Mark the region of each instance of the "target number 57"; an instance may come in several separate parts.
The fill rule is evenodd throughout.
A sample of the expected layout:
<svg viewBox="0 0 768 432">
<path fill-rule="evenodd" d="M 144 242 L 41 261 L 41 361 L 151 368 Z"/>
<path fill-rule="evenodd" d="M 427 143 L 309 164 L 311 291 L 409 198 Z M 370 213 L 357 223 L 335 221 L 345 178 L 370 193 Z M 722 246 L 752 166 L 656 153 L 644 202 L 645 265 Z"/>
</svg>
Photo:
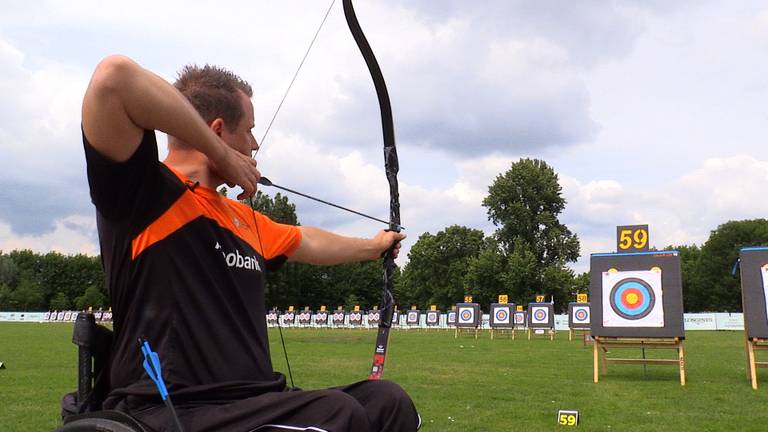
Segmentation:
<svg viewBox="0 0 768 432">
<path fill-rule="evenodd" d="M 634 225 L 630 226 L 617 226 L 617 252 L 621 253 L 628 252 L 648 251 L 649 247 L 649 234 L 648 225 Z"/>
</svg>

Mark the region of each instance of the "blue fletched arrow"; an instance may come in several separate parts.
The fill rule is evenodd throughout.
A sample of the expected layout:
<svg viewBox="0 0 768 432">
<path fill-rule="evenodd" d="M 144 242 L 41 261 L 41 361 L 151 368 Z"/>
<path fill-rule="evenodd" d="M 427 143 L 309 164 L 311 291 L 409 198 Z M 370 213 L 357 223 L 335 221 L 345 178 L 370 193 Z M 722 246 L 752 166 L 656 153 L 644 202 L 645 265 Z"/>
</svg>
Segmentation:
<svg viewBox="0 0 768 432">
<path fill-rule="evenodd" d="M 162 370 L 160 360 L 158 354 L 151 349 L 149 342 L 140 338 L 139 341 L 142 353 L 144 357 L 143 366 L 150 379 L 154 382 L 167 408 L 168 408 L 175 427 L 179 432 L 183 432 L 183 429 L 173 406 L 172 402 L 162 375 Z"/>
<path fill-rule="evenodd" d="M 143 366 L 148 375 L 156 385 L 164 402 L 168 397 L 168 393 L 166 385 L 162 376 L 162 372 L 161 365 L 158 354 L 156 352 L 152 351 L 148 341 L 144 340 L 145 341 L 140 341 L 142 353 L 144 357 Z"/>
</svg>

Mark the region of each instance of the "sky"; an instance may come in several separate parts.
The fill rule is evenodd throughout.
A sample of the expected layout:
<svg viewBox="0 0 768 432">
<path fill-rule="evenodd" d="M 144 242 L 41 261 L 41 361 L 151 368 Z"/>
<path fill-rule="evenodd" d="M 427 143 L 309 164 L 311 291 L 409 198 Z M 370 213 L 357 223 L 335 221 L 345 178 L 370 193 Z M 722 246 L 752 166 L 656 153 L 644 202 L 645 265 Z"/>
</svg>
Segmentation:
<svg viewBox="0 0 768 432">
<path fill-rule="evenodd" d="M 725 221 L 766 217 L 765 187 L 768 182 L 768 2 L 744 0 L 548 1 L 357 0 L 356 13 L 380 64 L 391 98 L 400 165 L 399 181 L 402 222 L 408 234 L 402 259 L 421 234 L 460 224 L 492 234 L 495 229 L 481 203 L 494 179 L 521 158 L 539 158 L 556 170 L 567 205 L 560 218 L 581 240 L 581 259 L 569 265 L 577 272 L 588 270 L 590 253 L 615 251 L 615 226 L 649 223 L 651 247 L 703 243 Z M 22 2 L 2 1 L 0 46 L 0 250 L 99 254 L 94 211 L 89 197 L 80 132 L 80 106 L 89 78 L 99 61 L 110 54 L 124 54 L 171 82 L 184 64 L 216 64 L 236 72 L 253 86 L 257 140 L 261 137 L 331 1 L 138 1 L 118 3 L 89 0 Z M 379 108 L 370 75 L 344 21 L 341 1 L 336 2 L 258 155 L 259 171 L 277 183 L 387 220 L 390 194 L 384 173 Z M 300 222 L 349 235 L 371 237 L 380 227 L 377 223 L 292 196 Z M 166 137 L 159 138 L 162 154 Z"/>
</svg>

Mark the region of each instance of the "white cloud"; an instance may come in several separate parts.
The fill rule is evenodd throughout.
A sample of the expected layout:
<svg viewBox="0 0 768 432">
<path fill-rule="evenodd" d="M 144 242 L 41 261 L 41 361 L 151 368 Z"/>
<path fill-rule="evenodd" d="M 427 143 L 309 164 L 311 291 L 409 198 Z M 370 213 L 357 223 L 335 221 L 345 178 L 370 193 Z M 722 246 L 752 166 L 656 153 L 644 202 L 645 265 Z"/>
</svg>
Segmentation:
<svg viewBox="0 0 768 432">
<path fill-rule="evenodd" d="M 97 255 L 99 251 L 98 244 L 95 240 L 94 235 L 96 227 L 94 218 L 76 215 L 55 220 L 53 230 L 40 235 L 25 235 L 13 232 L 10 225 L 0 221 L 0 251 L 6 251 L 28 249 L 43 254 L 52 251 L 68 254 L 78 254 Z"/>
</svg>

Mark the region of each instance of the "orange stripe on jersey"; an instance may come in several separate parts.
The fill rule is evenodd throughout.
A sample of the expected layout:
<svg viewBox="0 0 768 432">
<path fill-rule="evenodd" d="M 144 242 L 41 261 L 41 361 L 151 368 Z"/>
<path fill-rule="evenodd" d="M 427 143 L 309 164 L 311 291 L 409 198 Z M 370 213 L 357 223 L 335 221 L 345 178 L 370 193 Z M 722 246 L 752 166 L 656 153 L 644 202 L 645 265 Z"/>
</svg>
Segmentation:
<svg viewBox="0 0 768 432">
<path fill-rule="evenodd" d="M 157 219 L 132 240 L 132 259 L 136 259 L 143 251 L 172 234 L 197 218 L 202 216 L 217 223 L 220 227 L 229 231 L 247 243 L 265 259 L 270 259 L 280 255 L 290 255 L 300 246 L 301 234 L 298 227 L 276 223 L 260 213 L 255 212 L 245 205 L 221 196 L 214 190 L 199 186 L 192 191 L 187 190 Z M 181 180 L 185 181 L 183 176 L 174 171 Z M 255 220 L 258 225 L 258 230 L 253 225 Z M 262 237 L 261 243 L 258 238 L 259 233 Z"/>
</svg>

